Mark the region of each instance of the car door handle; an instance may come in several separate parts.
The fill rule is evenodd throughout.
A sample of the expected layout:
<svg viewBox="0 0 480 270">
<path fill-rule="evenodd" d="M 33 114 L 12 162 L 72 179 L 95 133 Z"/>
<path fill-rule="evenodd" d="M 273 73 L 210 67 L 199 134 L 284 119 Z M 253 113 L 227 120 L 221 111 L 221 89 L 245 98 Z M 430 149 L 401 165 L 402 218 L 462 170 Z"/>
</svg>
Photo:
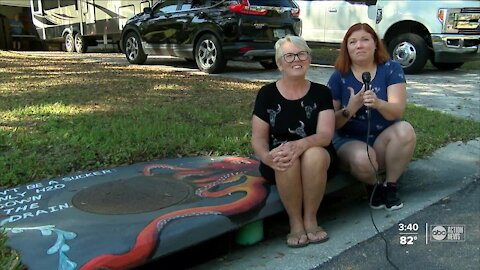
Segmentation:
<svg viewBox="0 0 480 270">
<path fill-rule="evenodd" d="M 328 10 L 329 12 L 336 13 L 337 11 L 337 9 L 332 7 L 333 8 L 329 8 Z"/>
</svg>

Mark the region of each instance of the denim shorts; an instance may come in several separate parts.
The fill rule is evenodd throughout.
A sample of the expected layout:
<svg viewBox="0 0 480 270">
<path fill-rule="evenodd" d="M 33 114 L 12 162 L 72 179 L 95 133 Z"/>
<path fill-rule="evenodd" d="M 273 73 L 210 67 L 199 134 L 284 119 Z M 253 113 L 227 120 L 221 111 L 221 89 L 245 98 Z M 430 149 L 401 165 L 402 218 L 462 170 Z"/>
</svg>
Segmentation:
<svg viewBox="0 0 480 270">
<path fill-rule="evenodd" d="M 349 137 L 339 136 L 336 132 L 333 137 L 332 142 L 336 151 L 338 151 L 342 145 L 343 145 L 348 142 L 353 141 L 359 141 L 366 142 L 366 140 L 364 137 L 363 139 L 355 137 Z M 373 145 L 378 135 L 370 135 L 368 144 L 373 147 Z"/>
</svg>

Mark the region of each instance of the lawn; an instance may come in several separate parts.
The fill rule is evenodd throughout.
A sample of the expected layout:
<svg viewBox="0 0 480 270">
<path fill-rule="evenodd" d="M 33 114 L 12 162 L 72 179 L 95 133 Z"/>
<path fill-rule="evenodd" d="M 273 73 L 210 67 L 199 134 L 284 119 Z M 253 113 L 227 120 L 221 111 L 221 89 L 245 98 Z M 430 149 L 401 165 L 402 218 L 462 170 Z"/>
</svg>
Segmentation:
<svg viewBox="0 0 480 270">
<path fill-rule="evenodd" d="M 81 171 L 88 171 L 165 158 L 204 155 L 252 155 L 250 144 L 250 121 L 255 95 L 262 83 L 257 83 L 217 77 L 162 70 L 157 67 L 128 65 L 124 66 L 65 59 L 55 60 L 0 51 L 0 190 L 6 188 Z M 479 137 L 479 123 L 432 111 L 409 104 L 405 118 L 412 123 L 417 132 L 418 142 L 414 158 L 419 159 L 425 158 L 438 148 L 452 141 L 465 141 Z M 21 269 L 15 256 L 5 246 L 5 237 L 0 237 L 0 269 Z"/>
</svg>

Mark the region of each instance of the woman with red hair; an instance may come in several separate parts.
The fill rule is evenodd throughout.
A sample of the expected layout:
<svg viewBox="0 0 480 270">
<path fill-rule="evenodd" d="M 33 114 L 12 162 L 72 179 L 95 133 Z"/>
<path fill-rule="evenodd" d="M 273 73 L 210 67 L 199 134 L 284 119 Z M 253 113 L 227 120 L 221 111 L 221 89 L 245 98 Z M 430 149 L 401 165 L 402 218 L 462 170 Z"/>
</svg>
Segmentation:
<svg viewBox="0 0 480 270">
<path fill-rule="evenodd" d="M 402 120 L 406 107 L 406 82 L 403 70 L 399 64 L 391 60 L 389 55 L 384 45 L 370 25 L 363 23 L 357 23 L 349 28 L 341 44 L 340 53 L 335 64 L 335 70 L 329 79 L 328 86 L 332 92 L 335 115 L 335 132 L 333 143 L 338 155 L 340 167 L 346 170 L 360 181 L 366 183 L 371 207 L 377 209 L 397 210 L 403 207 L 403 203 L 397 196 L 397 182 L 413 155 L 416 143 L 416 134 L 411 124 Z M 385 171 L 385 180 L 382 184 L 377 177 L 379 171 Z"/>
</svg>

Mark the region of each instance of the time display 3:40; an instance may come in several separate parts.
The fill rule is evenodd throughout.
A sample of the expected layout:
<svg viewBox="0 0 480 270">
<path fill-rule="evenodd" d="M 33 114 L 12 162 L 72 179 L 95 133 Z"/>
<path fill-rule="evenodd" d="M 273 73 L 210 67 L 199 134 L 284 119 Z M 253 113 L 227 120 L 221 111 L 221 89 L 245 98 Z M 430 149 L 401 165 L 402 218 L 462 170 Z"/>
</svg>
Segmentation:
<svg viewBox="0 0 480 270">
<path fill-rule="evenodd" d="M 398 230 L 401 232 L 417 232 L 419 229 L 419 225 L 416 223 L 410 223 L 406 224 L 402 223 L 399 223 L 398 226 Z"/>
</svg>

